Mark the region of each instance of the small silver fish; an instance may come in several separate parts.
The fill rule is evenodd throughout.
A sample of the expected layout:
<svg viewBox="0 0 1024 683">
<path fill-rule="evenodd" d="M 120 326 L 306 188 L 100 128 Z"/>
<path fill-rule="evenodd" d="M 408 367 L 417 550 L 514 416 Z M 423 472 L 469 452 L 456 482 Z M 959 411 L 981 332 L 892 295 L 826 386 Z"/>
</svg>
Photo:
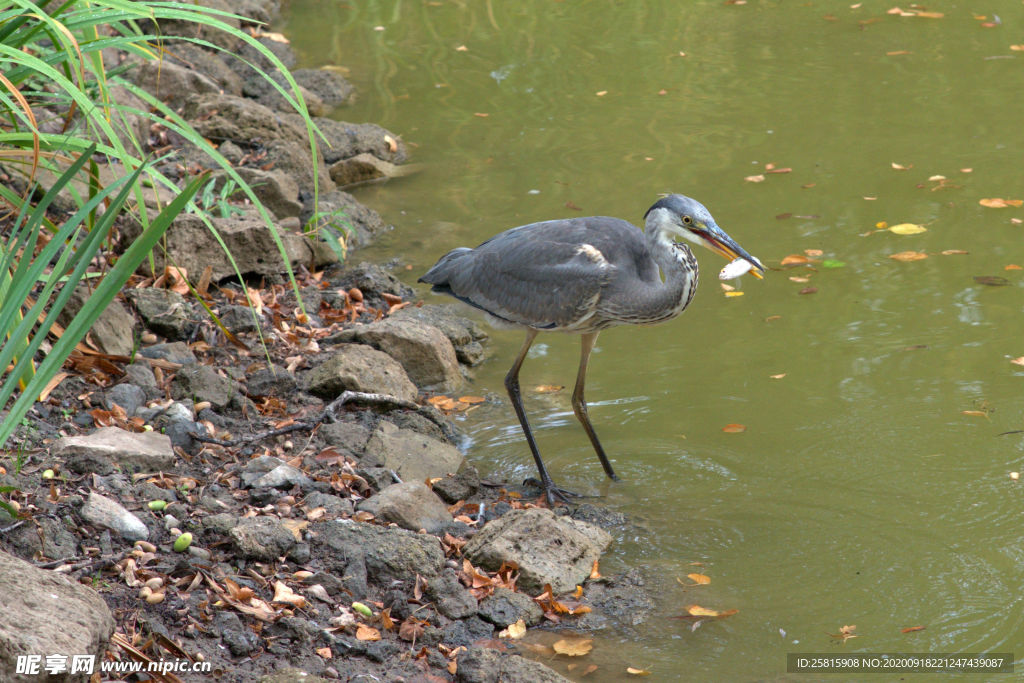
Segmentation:
<svg viewBox="0 0 1024 683">
<path fill-rule="evenodd" d="M 720 272 L 719 275 L 719 280 L 729 280 L 738 278 L 748 272 L 753 268 L 753 264 L 743 258 L 738 258 L 727 264 Z"/>
</svg>

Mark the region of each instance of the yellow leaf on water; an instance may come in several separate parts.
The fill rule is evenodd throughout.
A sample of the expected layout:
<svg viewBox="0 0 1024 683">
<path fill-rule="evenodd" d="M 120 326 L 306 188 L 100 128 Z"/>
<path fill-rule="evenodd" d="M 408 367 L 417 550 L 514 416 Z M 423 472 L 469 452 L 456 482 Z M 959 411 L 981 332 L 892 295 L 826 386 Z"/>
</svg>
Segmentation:
<svg viewBox="0 0 1024 683">
<path fill-rule="evenodd" d="M 819 257 L 823 255 L 823 251 L 816 249 L 805 249 L 804 252 L 808 257 Z"/>
<path fill-rule="evenodd" d="M 556 393 L 563 389 L 565 386 L 557 385 L 540 385 L 534 388 L 535 393 Z"/>
<path fill-rule="evenodd" d="M 901 235 L 909 235 L 922 233 L 928 230 L 921 225 L 905 223 L 903 224 L 899 224 L 889 228 L 890 232 Z"/>
<path fill-rule="evenodd" d="M 913 167 L 913 164 L 906 166 L 901 165 L 896 163 L 891 163 L 893 169 L 900 170 L 907 170 Z M 894 54 L 909 54 L 905 51 L 900 51 L 898 52 L 894 52 L 886 53 L 891 55 Z"/>
<path fill-rule="evenodd" d="M 775 379 L 780 379 L 785 377 L 787 373 L 781 373 L 783 374 L 771 375 L 770 378 Z"/>
<path fill-rule="evenodd" d="M 503 631 L 499 634 L 499 637 L 506 637 L 512 639 L 518 639 L 524 637 L 527 631 L 527 628 L 523 619 L 519 619 L 516 623 L 509 625 L 508 628 Z"/>
<path fill-rule="evenodd" d="M 759 183 L 764 181 L 765 179 L 764 175 L 751 175 L 753 176 L 748 176 L 744 178 L 745 181 L 753 183 Z"/>
<path fill-rule="evenodd" d="M 728 433 L 741 433 L 746 431 L 746 427 L 741 424 L 732 423 L 734 424 L 729 424 L 723 427 L 722 431 Z"/>
<path fill-rule="evenodd" d="M 481 397 L 469 396 L 464 396 L 459 398 L 459 401 L 463 403 L 474 404 L 481 403 L 485 402 L 485 398 Z"/>
<path fill-rule="evenodd" d="M 1010 361 L 1011 363 L 1024 366 L 1024 357 L 1020 357 Z"/>
<path fill-rule="evenodd" d="M 940 253 L 943 255 L 964 255 L 970 253 L 964 250 L 946 250 Z"/>
<path fill-rule="evenodd" d="M 726 297 L 736 297 L 743 296 L 745 292 L 739 291 L 726 291 L 724 293 Z"/>
<path fill-rule="evenodd" d="M 568 656 L 582 656 L 588 654 L 593 648 L 593 639 L 585 639 L 573 638 L 571 639 L 563 639 L 556 642 L 553 647 L 556 653 Z"/>
<path fill-rule="evenodd" d="M 688 614 L 692 616 L 707 617 L 717 617 L 721 614 L 718 611 L 705 608 L 695 604 L 685 607 Z"/>
<path fill-rule="evenodd" d="M 627 673 L 633 675 L 639 675 L 644 676 L 649 675 L 653 672 L 647 669 L 638 669 L 631 667 L 627 667 Z"/>
<path fill-rule="evenodd" d="M 907 251 L 890 255 L 889 258 L 899 261 L 905 262 L 922 260 L 928 258 L 928 255 L 924 253 L 912 251 Z"/>
<path fill-rule="evenodd" d="M 970 410 L 965 410 L 961 413 L 966 416 L 977 417 L 983 417 L 987 418 L 988 414 L 982 411 Z"/>
<path fill-rule="evenodd" d="M 590 664 L 579 674 L 581 677 L 586 676 L 592 673 L 598 669 L 598 666 L 595 664 Z"/>
<path fill-rule="evenodd" d="M 980 205 L 990 208 L 1006 208 L 1011 206 L 1018 207 L 1024 205 L 1024 200 L 1018 200 L 995 198 L 987 198 L 979 200 Z"/>
<path fill-rule="evenodd" d="M 784 266 L 798 264 L 804 264 L 813 262 L 813 260 L 801 254 L 791 254 L 783 259 L 780 265 Z"/>
<path fill-rule="evenodd" d="M 702 574 L 694 573 L 686 575 L 698 585 L 706 585 L 711 583 L 711 579 L 707 576 Z"/>
<path fill-rule="evenodd" d="M 607 94 L 608 91 L 600 91 L 595 94 L 600 97 L 601 97 Z"/>
</svg>

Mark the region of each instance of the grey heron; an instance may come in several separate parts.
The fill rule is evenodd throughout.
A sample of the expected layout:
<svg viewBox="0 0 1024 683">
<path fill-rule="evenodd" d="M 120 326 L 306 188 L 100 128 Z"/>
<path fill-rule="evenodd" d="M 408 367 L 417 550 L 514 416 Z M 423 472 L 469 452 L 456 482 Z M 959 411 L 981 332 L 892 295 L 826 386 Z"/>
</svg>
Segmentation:
<svg viewBox="0 0 1024 683">
<path fill-rule="evenodd" d="M 742 259 L 749 263 L 755 276 L 761 278 L 765 267 L 718 227 L 708 210 L 700 202 L 674 193 L 663 197 L 646 212 L 644 232 L 625 220 L 608 217 L 590 217 L 548 221 L 516 227 L 496 235 L 474 249 L 457 248 L 444 255 L 419 281 L 431 285 L 433 292 L 447 294 L 485 312 L 493 326 L 525 329 L 526 338 L 504 382 L 533 456 L 550 506 L 570 493 L 556 487 L 541 458 L 523 406 L 518 375 L 527 353 L 540 332 L 580 333 L 583 347 L 571 404 L 609 478 L 619 481 L 588 417 L 584 388 L 589 358 L 601 330 L 624 324 L 647 325 L 662 323 L 678 316 L 691 302 L 698 284 L 698 262 L 687 245 L 673 240 L 673 236 L 704 246 L 731 260 Z"/>
</svg>

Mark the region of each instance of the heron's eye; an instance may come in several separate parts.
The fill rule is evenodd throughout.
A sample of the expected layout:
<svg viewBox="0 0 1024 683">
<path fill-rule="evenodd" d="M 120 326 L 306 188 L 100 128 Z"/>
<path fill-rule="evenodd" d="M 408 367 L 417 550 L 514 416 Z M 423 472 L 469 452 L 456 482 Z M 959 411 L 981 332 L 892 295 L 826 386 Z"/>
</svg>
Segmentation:
<svg viewBox="0 0 1024 683">
<path fill-rule="evenodd" d="M 692 219 L 688 216 L 684 216 L 683 219 L 684 224 L 688 225 L 692 224 Z"/>
</svg>

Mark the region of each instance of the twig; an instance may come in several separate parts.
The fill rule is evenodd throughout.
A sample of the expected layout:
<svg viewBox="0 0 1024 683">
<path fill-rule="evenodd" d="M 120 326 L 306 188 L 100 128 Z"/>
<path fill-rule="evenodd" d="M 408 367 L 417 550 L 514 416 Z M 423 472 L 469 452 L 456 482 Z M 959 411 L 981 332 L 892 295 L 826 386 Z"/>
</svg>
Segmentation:
<svg viewBox="0 0 1024 683">
<path fill-rule="evenodd" d="M 25 524 L 26 520 L 22 520 L 6 528 L 0 529 L 0 534 L 5 534 L 19 527 L 24 524 Z"/>
<path fill-rule="evenodd" d="M 233 447 L 305 429 L 311 430 L 325 422 L 334 423 L 337 419 L 337 411 L 349 402 L 358 402 L 397 407 L 418 412 L 438 426 L 448 439 L 453 437 L 451 427 L 423 406 L 407 400 L 385 394 L 345 391 L 325 408 L 323 412 L 312 420 L 293 424 L 286 427 L 228 440 L 221 440 L 191 432 L 192 438 L 203 443 L 208 443 L 226 447 Z"/>
</svg>

